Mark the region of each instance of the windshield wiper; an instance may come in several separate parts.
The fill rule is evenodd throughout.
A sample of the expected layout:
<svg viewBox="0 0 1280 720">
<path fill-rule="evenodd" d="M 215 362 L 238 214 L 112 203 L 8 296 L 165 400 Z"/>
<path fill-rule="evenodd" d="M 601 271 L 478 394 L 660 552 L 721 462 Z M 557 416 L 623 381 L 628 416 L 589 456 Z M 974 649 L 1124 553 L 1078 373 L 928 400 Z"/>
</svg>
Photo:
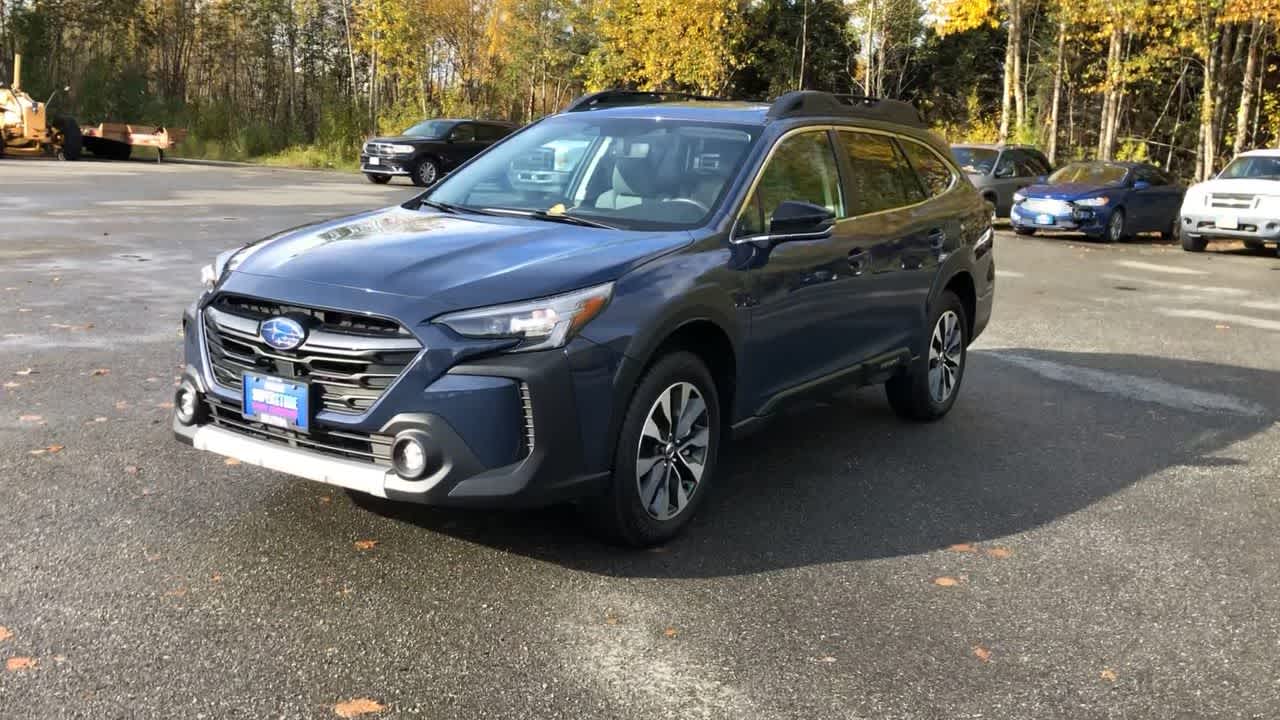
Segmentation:
<svg viewBox="0 0 1280 720">
<path fill-rule="evenodd" d="M 419 200 L 419 207 L 426 206 L 451 214 L 461 214 L 463 213 L 485 215 L 494 215 L 498 214 L 488 209 L 484 209 L 425 199 Z"/>
<path fill-rule="evenodd" d="M 483 208 L 482 212 L 487 212 L 493 214 L 504 214 L 531 218 L 545 221 L 558 222 L 596 228 L 616 230 L 616 226 L 578 216 L 565 214 L 555 214 L 542 210 L 525 210 L 509 208 Z"/>
</svg>

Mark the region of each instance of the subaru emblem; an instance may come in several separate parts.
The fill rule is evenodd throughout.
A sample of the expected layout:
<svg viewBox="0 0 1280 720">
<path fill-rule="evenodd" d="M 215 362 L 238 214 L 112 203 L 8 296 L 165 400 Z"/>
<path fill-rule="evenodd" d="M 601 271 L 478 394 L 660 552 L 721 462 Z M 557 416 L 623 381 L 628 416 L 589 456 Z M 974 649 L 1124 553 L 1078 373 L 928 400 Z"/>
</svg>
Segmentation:
<svg viewBox="0 0 1280 720">
<path fill-rule="evenodd" d="M 271 347 L 280 350 L 293 350 L 302 344 L 306 337 L 306 329 L 298 322 L 288 317 L 276 316 L 262 322 L 259 329 L 260 337 Z"/>
</svg>

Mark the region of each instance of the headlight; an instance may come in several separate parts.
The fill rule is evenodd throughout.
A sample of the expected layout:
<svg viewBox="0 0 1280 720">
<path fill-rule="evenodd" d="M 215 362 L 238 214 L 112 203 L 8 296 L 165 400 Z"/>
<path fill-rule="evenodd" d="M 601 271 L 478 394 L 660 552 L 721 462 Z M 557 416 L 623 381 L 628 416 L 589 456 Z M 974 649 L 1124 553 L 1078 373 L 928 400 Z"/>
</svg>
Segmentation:
<svg viewBox="0 0 1280 720">
<path fill-rule="evenodd" d="M 219 253 L 211 264 L 205 265 L 201 270 L 201 282 L 206 288 L 211 289 L 220 281 L 225 274 L 234 270 L 248 257 L 267 243 L 259 242 L 253 244 Z"/>
<path fill-rule="evenodd" d="M 1108 197 L 1093 197 L 1091 198 L 1084 198 L 1073 201 L 1074 205 L 1085 207 L 1101 207 L 1106 205 L 1110 202 Z"/>
<path fill-rule="evenodd" d="M 397 154 L 412 154 L 415 150 L 414 146 L 406 144 L 392 144 L 387 146 L 390 152 Z"/>
<path fill-rule="evenodd" d="M 435 318 L 434 322 L 445 326 L 462 336 L 476 338 L 509 338 L 522 340 L 512 351 L 530 351 L 561 347 L 585 325 L 605 308 L 612 295 L 613 282 L 547 298 L 454 313 Z"/>
<path fill-rule="evenodd" d="M 1013 195 L 1013 203 L 1018 204 L 1022 203 L 1026 199 L 1024 194 L 1020 192 L 1015 192 Z"/>
</svg>

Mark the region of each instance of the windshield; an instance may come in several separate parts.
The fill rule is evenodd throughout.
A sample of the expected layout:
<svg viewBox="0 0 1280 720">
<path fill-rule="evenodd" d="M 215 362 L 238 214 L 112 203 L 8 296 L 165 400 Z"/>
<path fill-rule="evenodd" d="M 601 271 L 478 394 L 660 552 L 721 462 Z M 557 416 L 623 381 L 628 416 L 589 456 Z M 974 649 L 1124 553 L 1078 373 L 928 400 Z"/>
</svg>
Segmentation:
<svg viewBox="0 0 1280 720">
<path fill-rule="evenodd" d="M 964 172 L 971 174 L 978 174 L 983 175 L 990 174 L 998 157 L 998 151 L 987 148 L 953 147 L 951 152 L 956 162 Z"/>
<path fill-rule="evenodd" d="M 1218 177 L 1227 179 L 1236 178 L 1251 178 L 1280 179 L 1280 157 L 1262 156 L 1242 156 L 1235 159 L 1222 170 Z"/>
<path fill-rule="evenodd" d="M 438 120 L 426 120 L 412 126 L 404 131 L 403 135 L 437 139 L 444 138 L 448 133 L 455 123 L 450 121 Z"/>
<path fill-rule="evenodd" d="M 429 200 L 467 210 L 508 210 L 578 217 L 625 229 L 690 229 L 703 223 L 720 204 L 758 135 L 760 128 L 655 118 L 594 118 L 582 115 L 565 115 L 542 121 L 498 144 L 465 167 L 445 178 L 425 197 Z"/>
<path fill-rule="evenodd" d="M 1105 163 L 1072 163 L 1053 173 L 1048 179 L 1049 184 L 1057 184 L 1076 183 L 1094 185 L 1119 185 L 1124 183 L 1128 170 L 1123 166 Z"/>
</svg>

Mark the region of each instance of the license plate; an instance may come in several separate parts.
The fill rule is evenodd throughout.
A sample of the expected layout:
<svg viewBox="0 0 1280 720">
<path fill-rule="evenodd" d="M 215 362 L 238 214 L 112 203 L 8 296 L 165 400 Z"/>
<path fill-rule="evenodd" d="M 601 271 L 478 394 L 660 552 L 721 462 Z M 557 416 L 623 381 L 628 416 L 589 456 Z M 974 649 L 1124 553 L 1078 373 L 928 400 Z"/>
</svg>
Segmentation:
<svg viewBox="0 0 1280 720">
<path fill-rule="evenodd" d="M 1039 225 L 1051 225 L 1055 224 L 1055 220 L 1054 216 L 1047 214 L 1041 214 L 1036 216 L 1035 223 Z"/>
<path fill-rule="evenodd" d="M 381 164 L 380 158 L 376 157 L 370 157 L 368 160 L 368 164 L 372 166 L 377 166 Z"/>
<path fill-rule="evenodd" d="M 1238 228 L 1239 222 L 1238 217 L 1233 215 L 1222 215 L 1217 218 L 1215 223 L 1218 228 L 1225 229 L 1229 229 L 1233 230 Z"/>
<path fill-rule="evenodd" d="M 309 430 L 309 388 L 307 384 L 244 372 L 242 377 L 243 389 L 243 415 L 248 419 L 284 428 L 305 432 Z"/>
</svg>

